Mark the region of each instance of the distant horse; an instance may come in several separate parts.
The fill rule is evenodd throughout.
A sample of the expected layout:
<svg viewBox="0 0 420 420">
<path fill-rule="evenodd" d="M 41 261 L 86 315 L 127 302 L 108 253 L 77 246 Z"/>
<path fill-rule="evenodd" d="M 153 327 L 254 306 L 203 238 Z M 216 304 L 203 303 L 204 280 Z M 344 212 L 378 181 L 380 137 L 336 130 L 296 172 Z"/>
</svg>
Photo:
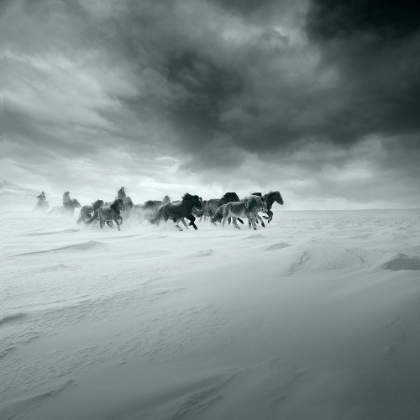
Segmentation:
<svg viewBox="0 0 420 420">
<path fill-rule="evenodd" d="M 237 217 L 246 217 L 256 231 L 256 226 L 255 221 L 257 218 L 259 211 L 267 212 L 267 207 L 263 200 L 259 196 L 252 195 L 238 202 L 230 202 L 224 205 L 223 206 L 223 219 L 222 224 L 224 227 L 226 220 L 230 217 L 232 217 L 233 223 L 237 229 L 240 229 L 236 221 Z"/>
<path fill-rule="evenodd" d="M 49 206 L 49 202 L 44 200 L 39 200 L 32 211 L 41 211 L 46 212 L 48 210 Z"/>
<path fill-rule="evenodd" d="M 162 201 L 156 200 L 150 200 L 146 201 L 143 205 L 134 205 L 130 214 L 131 217 L 136 216 L 143 220 L 151 221 L 156 215 L 157 211 L 161 205 L 167 204 L 171 201 L 170 197 L 166 195 Z"/>
<path fill-rule="evenodd" d="M 202 205 L 201 203 L 202 201 L 199 196 L 186 193 L 182 198 L 181 202 L 174 203 L 170 202 L 166 204 L 161 205 L 158 209 L 155 217 L 149 221 L 153 224 L 159 224 L 163 218 L 166 221 L 170 219 L 175 223 L 177 228 L 182 232 L 182 228 L 177 223 L 182 222 L 186 228 L 188 228 L 185 222 L 184 218 L 187 218 L 192 223 L 190 223 L 197 231 L 197 227 L 195 224 L 195 218 L 192 214 L 192 211 L 195 206 L 199 211 Z"/>
<path fill-rule="evenodd" d="M 124 220 L 120 214 L 121 210 L 125 210 L 123 199 L 115 199 L 112 204 L 104 205 L 100 207 L 96 210 L 91 218 L 84 223 L 91 224 L 95 220 L 99 220 L 101 230 L 106 222 L 115 222 L 120 232 L 120 226 Z"/>
<path fill-rule="evenodd" d="M 267 208 L 267 212 L 265 213 L 268 215 L 263 217 L 268 220 L 268 223 L 270 223 L 272 219 L 274 214 L 271 210 L 272 206 L 273 206 L 274 202 L 276 202 L 281 205 L 285 204 L 284 203 L 281 195 L 279 191 L 272 191 L 262 196 L 266 204 Z M 257 195 L 261 196 L 261 193 L 253 193 L 253 195 Z"/>
<path fill-rule="evenodd" d="M 50 214 L 67 214 L 73 216 L 75 208 L 81 208 L 81 206 L 77 199 L 73 199 L 68 202 L 66 209 L 64 206 L 56 206 L 51 209 L 49 213 Z"/>
<path fill-rule="evenodd" d="M 84 206 L 81 208 L 78 220 L 75 222 L 78 224 L 82 224 L 80 223 L 85 222 L 92 217 L 93 213 L 100 207 L 105 204 L 103 200 L 96 200 L 92 205 L 88 205 Z"/>
</svg>

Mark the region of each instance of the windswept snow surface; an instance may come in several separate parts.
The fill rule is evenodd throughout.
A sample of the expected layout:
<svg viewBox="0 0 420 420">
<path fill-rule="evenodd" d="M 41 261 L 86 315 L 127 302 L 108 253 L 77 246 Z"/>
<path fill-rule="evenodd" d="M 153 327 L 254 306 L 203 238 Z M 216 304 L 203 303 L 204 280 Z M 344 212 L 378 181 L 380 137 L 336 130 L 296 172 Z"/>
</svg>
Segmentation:
<svg viewBox="0 0 420 420">
<path fill-rule="evenodd" d="M 5 211 L 3 219 L 4 250 L 0 296 L 0 419 L 75 420 L 173 420 L 190 419 L 221 420 L 326 419 L 412 420 L 420 417 L 420 210 L 320 211 L 291 212 L 279 209 L 270 225 L 257 231 L 199 223 L 199 230 L 177 231 L 173 224 L 157 227 L 139 223 L 124 223 L 120 233 L 115 229 L 82 228 L 71 218 Z"/>
</svg>

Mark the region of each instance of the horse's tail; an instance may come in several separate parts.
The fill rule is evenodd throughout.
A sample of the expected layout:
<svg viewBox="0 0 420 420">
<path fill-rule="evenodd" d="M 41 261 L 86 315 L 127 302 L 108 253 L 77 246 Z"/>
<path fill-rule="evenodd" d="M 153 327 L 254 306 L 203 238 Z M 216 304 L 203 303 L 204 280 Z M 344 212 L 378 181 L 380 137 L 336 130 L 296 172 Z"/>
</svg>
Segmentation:
<svg viewBox="0 0 420 420">
<path fill-rule="evenodd" d="M 163 211 L 165 206 L 162 206 L 158 208 L 156 215 L 154 218 L 150 219 L 150 223 L 159 225 L 159 224 L 163 217 Z"/>
<path fill-rule="evenodd" d="M 92 217 L 86 221 L 85 220 L 85 224 L 91 224 L 94 220 L 98 220 L 99 213 L 99 209 L 97 209 L 94 213 Z"/>
<path fill-rule="evenodd" d="M 222 204 L 221 206 L 217 208 L 217 209 L 211 217 L 211 222 L 214 224 L 216 224 L 216 222 L 220 222 L 223 220 L 224 214 L 224 210 L 226 206 L 226 204 Z"/>
</svg>

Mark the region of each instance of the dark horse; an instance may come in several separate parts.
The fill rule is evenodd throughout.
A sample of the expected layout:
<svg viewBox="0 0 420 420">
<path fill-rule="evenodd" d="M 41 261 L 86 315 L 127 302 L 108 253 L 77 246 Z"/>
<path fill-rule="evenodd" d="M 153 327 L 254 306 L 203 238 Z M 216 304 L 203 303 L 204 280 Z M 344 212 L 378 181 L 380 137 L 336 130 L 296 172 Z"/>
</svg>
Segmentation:
<svg viewBox="0 0 420 420">
<path fill-rule="evenodd" d="M 159 207 L 157 211 L 156 216 L 149 221 L 153 224 L 159 224 L 162 219 L 166 221 L 170 219 L 175 223 L 177 228 L 182 232 L 182 228 L 177 224 L 181 221 L 187 229 L 188 228 L 184 220 L 185 217 L 192 223 L 190 223 L 197 231 L 197 227 L 195 224 L 195 218 L 192 214 L 193 208 L 201 209 L 202 205 L 202 201 L 199 196 L 186 193 L 182 198 L 181 202 L 175 203 L 170 202 Z"/>
<path fill-rule="evenodd" d="M 285 204 L 284 203 L 282 197 L 279 191 L 272 191 L 267 194 L 263 195 L 260 193 L 253 193 L 253 195 L 257 195 L 263 198 L 266 204 L 267 208 L 267 212 L 265 213 L 268 215 L 263 217 L 268 220 L 268 223 L 270 223 L 273 217 L 273 213 L 271 209 L 275 201 L 281 205 Z"/>
<path fill-rule="evenodd" d="M 106 222 L 116 222 L 119 232 L 121 230 L 120 225 L 123 221 L 122 215 L 121 217 L 120 211 L 125 209 L 123 199 L 115 199 L 113 203 L 104 205 L 100 207 L 96 210 L 91 218 L 84 223 L 89 224 L 98 219 L 100 224 L 101 230 Z"/>
<path fill-rule="evenodd" d="M 91 218 L 96 210 L 103 205 L 104 205 L 104 201 L 102 200 L 96 200 L 92 205 L 88 205 L 84 206 L 81 208 L 79 217 L 77 221 L 75 222 L 78 224 L 82 224 L 80 223 L 85 222 Z"/>
</svg>

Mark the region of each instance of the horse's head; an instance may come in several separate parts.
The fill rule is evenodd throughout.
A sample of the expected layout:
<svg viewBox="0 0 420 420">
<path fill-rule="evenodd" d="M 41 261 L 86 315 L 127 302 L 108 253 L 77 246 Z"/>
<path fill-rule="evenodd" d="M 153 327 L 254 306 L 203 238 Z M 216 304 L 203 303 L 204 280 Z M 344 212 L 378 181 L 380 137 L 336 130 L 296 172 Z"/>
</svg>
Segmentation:
<svg viewBox="0 0 420 420">
<path fill-rule="evenodd" d="M 272 196 L 274 200 L 275 201 L 281 205 L 285 204 L 284 203 L 281 195 L 279 191 L 276 191 L 272 193 Z"/>
<path fill-rule="evenodd" d="M 253 194 L 253 195 L 247 197 L 243 200 L 245 207 L 245 208 L 249 208 L 252 212 L 252 210 L 259 212 L 260 211 L 267 212 L 267 206 L 264 199 L 261 197 L 257 196 Z"/>
<path fill-rule="evenodd" d="M 187 193 L 182 197 L 182 201 L 190 203 L 193 207 L 195 207 L 200 210 L 202 208 L 202 204 L 199 196 L 197 195 L 192 195 L 188 193 Z"/>
<path fill-rule="evenodd" d="M 71 206 L 74 208 L 81 208 L 81 204 L 79 203 L 77 199 L 73 199 L 72 201 L 71 199 Z"/>
<path fill-rule="evenodd" d="M 120 199 L 122 198 L 116 200 L 117 207 L 121 212 L 121 210 L 125 210 L 126 209 L 126 205 L 125 204 L 124 199 Z"/>
<path fill-rule="evenodd" d="M 197 195 L 194 195 L 192 199 L 192 200 L 194 204 L 194 208 L 195 207 L 200 210 L 202 209 L 203 205 L 202 198 Z"/>
<path fill-rule="evenodd" d="M 165 195 L 163 199 L 162 204 L 166 204 L 170 202 L 171 202 L 171 200 L 169 196 L 167 195 Z"/>
</svg>

